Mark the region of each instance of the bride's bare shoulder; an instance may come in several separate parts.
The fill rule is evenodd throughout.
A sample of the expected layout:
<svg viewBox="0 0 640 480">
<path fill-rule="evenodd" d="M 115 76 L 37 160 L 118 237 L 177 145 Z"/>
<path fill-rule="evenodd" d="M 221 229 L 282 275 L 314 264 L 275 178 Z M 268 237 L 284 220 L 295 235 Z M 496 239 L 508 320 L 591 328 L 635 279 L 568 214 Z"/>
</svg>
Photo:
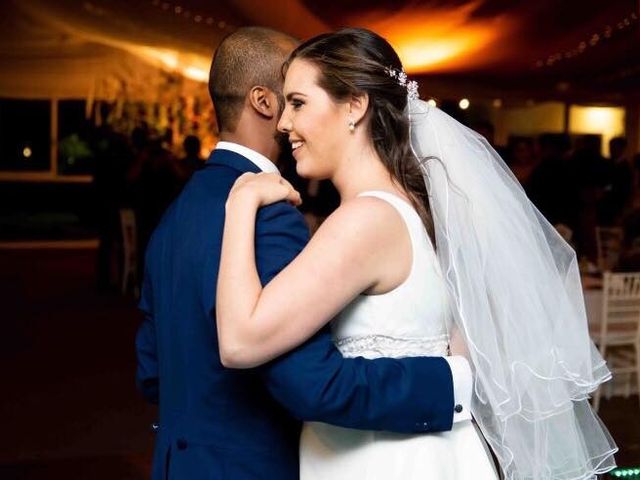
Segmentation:
<svg viewBox="0 0 640 480">
<path fill-rule="evenodd" d="M 351 237 L 358 243 L 373 243 L 381 246 L 397 238 L 398 233 L 405 229 L 402 218 L 396 208 L 386 201 L 375 196 L 359 196 L 342 203 L 325 221 L 317 231 L 316 235 L 337 235 Z"/>
</svg>

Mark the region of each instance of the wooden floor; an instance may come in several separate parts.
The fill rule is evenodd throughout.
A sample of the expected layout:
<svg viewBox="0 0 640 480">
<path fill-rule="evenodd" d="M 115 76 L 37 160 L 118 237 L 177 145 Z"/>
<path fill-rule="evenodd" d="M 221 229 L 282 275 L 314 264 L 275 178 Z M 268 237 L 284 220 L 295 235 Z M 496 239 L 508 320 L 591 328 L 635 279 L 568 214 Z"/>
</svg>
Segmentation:
<svg viewBox="0 0 640 480">
<path fill-rule="evenodd" d="M 134 385 L 135 360 L 133 342 L 139 318 L 134 302 L 115 293 L 97 293 L 94 288 L 95 250 L 0 250 L 0 316 L 3 329 L 0 342 L 0 480 L 79 479 L 148 479 L 153 439 L 149 426 L 156 416 L 155 409 L 145 404 L 136 392 Z M 617 459 L 620 466 L 640 466 L 640 404 L 636 395 L 628 399 L 616 398 L 602 403 L 601 416 L 621 448 Z"/>
</svg>

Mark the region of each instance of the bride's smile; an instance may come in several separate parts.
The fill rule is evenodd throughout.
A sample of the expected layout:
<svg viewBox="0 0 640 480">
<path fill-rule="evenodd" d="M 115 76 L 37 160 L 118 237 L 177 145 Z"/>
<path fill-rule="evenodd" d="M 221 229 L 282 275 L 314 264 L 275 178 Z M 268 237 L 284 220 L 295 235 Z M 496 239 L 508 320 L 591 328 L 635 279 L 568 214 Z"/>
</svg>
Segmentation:
<svg viewBox="0 0 640 480">
<path fill-rule="evenodd" d="M 280 131 L 288 134 L 298 174 L 306 178 L 324 179 L 332 177 L 337 167 L 337 160 L 344 157 L 346 143 L 349 139 L 348 118 L 348 104 L 344 102 L 337 102 L 317 83 L 318 68 L 311 63 L 303 60 L 294 60 L 288 68 L 284 89 L 286 104 L 278 125 Z M 345 128 L 334 128 L 342 124 Z"/>
</svg>

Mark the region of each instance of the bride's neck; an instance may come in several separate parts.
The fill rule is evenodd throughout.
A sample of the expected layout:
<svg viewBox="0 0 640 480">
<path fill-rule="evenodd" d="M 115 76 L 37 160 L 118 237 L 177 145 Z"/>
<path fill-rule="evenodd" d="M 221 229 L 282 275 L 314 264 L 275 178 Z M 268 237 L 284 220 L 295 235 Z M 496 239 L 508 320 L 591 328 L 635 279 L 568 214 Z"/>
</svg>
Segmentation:
<svg viewBox="0 0 640 480">
<path fill-rule="evenodd" d="M 397 190 L 391 176 L 383 164 L 373 146 L 365 146 L 347 151 L 331 179 L 332 182 L 338 191 L 343 202 L 353 198 L 362 192 L 372 190 Z"/>
</svg>

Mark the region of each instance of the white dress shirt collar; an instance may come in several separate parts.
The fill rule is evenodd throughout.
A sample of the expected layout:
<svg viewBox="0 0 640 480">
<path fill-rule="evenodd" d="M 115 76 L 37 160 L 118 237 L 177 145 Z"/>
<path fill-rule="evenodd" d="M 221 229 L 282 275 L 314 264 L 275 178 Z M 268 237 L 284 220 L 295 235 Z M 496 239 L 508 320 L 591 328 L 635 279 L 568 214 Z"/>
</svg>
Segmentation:
<svg viewBox="0 0 640 480">
<path fill-rule="evenodd" d="M 219 141 L 214 149 L 228 150 L 243 156 L 249 160 L 264 172 L 273 173 L 279 173 L 279 171 L 275 164 L 263 155 L 247 147 L 233 142 L 223 141 Z"/>
</svg>

